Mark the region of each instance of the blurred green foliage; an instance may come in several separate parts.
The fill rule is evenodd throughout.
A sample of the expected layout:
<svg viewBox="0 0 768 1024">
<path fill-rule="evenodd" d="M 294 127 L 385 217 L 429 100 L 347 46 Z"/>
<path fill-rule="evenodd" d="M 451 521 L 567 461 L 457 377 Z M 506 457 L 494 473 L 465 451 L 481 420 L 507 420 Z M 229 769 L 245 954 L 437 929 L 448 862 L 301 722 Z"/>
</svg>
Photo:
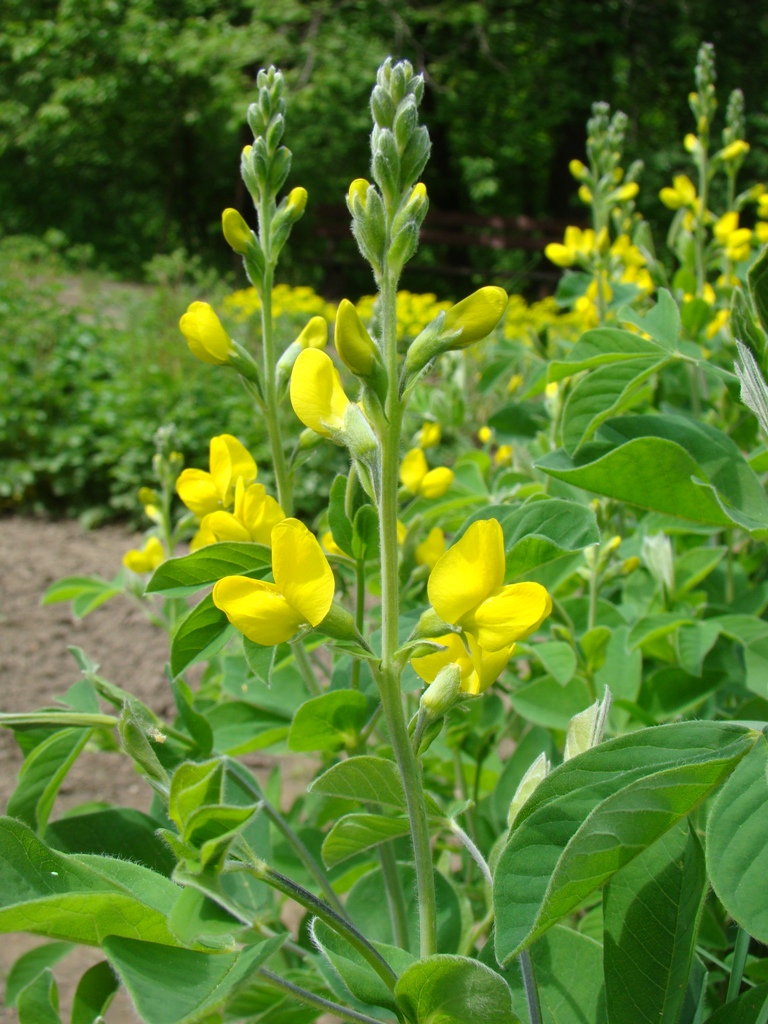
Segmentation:
<svg viewBox="0 0 768 1024">
<path fill-rule="evenodd" d="M 711 40 L 717 47 L 721 94 L 745 84 L 750 140 L 756 150 L 768 137 L 767 68 L 760 58 L 768 22 L 749 0 L 735 0 L 725 7 L 714 0 L 650 0 L 637 6 L 617 0 L 459 0 L 448 5 L 425 0 L 396 5 L 392 0 L 230 0 L 6 0 L 0 15 L 0 232 L 40 234 L 55 226 L 74 244 L 92 243 L 99 259 L 117 271 L 133 274 L 152 254 L 184 247 L 228 269 L 216 211 L 234 205 L 249 216 L 238 171 L 237 151 L 247 140 L 244 109 L 253 96 L 256 69 L 273 62 L 284 70 L 289 86 L 289 132 L 296 156 L 290 182 L 310 187 L 310 207 L 292 245 L 296 280 L 319 286 L 325 242 L 316 237 L 313 206 L 341 202 L 353 172 L 367 165 L 368 101 L 373 69 L 386 54 L 409 58 L 427 77 L 424 113 L 434 145 L 426 180 L 433 204 L 441 209 L 494 214 L 568 215 L 573 192 L 567 160 L 583 155 L 582 126 L 596 97 L 629 114 L 628 153 L 647 160 L 646 187 L 654 193 L 680 161 L 679 140 L 688 121 L 689 71 L 701 40 Z M 481 250 L 472 253 L 478 271 L 525 269 L 520 255 Z M 467 263 L 466 252 L 441 252 L 440 263 Z M 313 261 L 318 280 L 306 281 L 298 266 Z M 426 246 L 415 266 L 428 267 L 436 257 Z"/>
</svg>

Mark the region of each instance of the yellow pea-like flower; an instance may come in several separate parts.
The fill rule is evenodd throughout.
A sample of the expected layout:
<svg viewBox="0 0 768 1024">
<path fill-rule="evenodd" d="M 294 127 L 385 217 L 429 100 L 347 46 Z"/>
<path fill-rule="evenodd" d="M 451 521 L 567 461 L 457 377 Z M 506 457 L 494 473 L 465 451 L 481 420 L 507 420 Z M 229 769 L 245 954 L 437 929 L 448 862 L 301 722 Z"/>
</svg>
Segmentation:
<svg viewBox="0 0 768 1024">
<path fill-rule="evenodd" d="M 291 404 L 298 418 L 306 426 L 325 437 L 332 438 L 344 429 L 345 414 L 350 401 L 344 391 L 339 374 L 329 356 L 317 348 L 308 348 L 300 353 L 293 368 L 290 385 Z"/>
<path fill-rule="evenodd" d="M 299 520 L 288 518 L 277 524 L 272 531 L 272 568 L 274 583 L 238 576 L 225 577 L 214 584 L 213 603 L 225 613 L 230 622 L 249 639 L 264 646 L 271 646 L 290 640 L 303 627 L 319 625 L 330 610 L 335 590 L 333 572 L 316 538 Z"/>
<path fill-rule="evenodd" d="M 418 545 L 415 550 L 415 558 L 418 565 L 427 565 L 431 570 L 445 551 L 445 538 L 442 528 L 435 526 L 429 533 L 423 542 Z"/>
<path fill-rule="evenodd" d="M 330 530 L 323 534 L 321 541 L 322 546 L 328 554 L 331 554 L 339 556 L 346 556 L 346 554 L 334 541 L 332 532 Z"/>
<path fill-rule="evenodd" d="M 366 378 L 371 374 L 377 355 L 376 346 L 362 322 L 354 305 L 348 299 L 342 299 L 337 310 L 334 337 L 334 344 L 339 357 L 352 372 Z"/>
<path fill-rule="evenodd" d="M 193 355 L 203 362 L 215 365 L 227 365 L 234 350 L 232 341 L 210 304 L 202 302 L 193 302 L 179 320 L 179 326 Z"/>
<path fill-rule="evenodd" d="M 293 220 L 298 220 L 305 210 L 308 198 L 308 193 L 306 189 L 302 187 L 295 187 L 288 193 L 286 211 Z"/>
<path fill-rule="evenodd" d="M 183 470 L 176 483 L 176 491 L 182 501 L 193 513 L 201 518 L 217 510 L 229 508 L 233 503 L 238 479 L 242 479 L 246 486 L 256 481 L 258 467 L 247 449 L 233 435 L 223 434 L 211 438 L 209 453 L 209 472 L 192 468 Z"/>
<path fill-rule="evenodd" d="M 423 449 L 439 446 L 441 438 L 441 428 L 439 423 L 427 421 L 422 425 L 419 435 L 419 447 Z"/>
<path fill-rule="evenodd" d="M 459 626 L 474 638 L 485 651 L 496 653 L 534 632 L 551 612 L 552 604 L 550 596 L 544 587 L 534 582 L 503 585 L 506 564 L 502 527 L 496 519 L 474 522 L 461 538 L 437 562 L 428 580 L 428 597 L 433 608 L 445 622 Z"/>
<path fill-rule="evenodd" d="M 493 434 L 492 430 L 487 425 L 483 425 L 478 431 L 478 439 L 482 444 L 486 444 L 490 442 L 492 438 Z"/>
<path fill-rule="evenodd" d="M 283 509 L 273 497 L 267 494 L 262 484 L 252 484 L 246 487 L 241 476 L 236 483 L 233 511 L 217 510 L 206 515 L 201 522 L 198 535 L 190 544 L 193 550 L 208 544 L 227 541 L 255 542 L 270 546 L 273 527 L 286 518 Z"/>
<path fill-rule="evenodd" d="M 510 464 L 512 463 L 513 450 L 512 446 L 508 444 L 502 444 L 497 448 L 494 458 L 494 462 L 496 466 L 502 466 Z"/>
<path fill-rule="evenodd" d="M 569 163 L 569 170 L 573 177 L 578 181 L 582 181 L 588 173 L 588 169 L 583 162 L 577 159 L 572 159 Z"/>
<path fill-rule="evenodd" d="M 412 659 L 411 664 L 418 675 L 427 683 L 432 683 L 442 668 L 451 663 L 458 665 L 461 675 L 461 688 L 463 692 L 475 695 L 484 692 L 492 685 L 506 666 L 514 650 L 514 644 L 494 652 L 483 650 L 471 634 L 467 634 L 468 650 L 456 634 L 452 633 L 436 638 L 436 642 L 446 647 L 446 651 L 441 651 L 418 658 Z"/>
<path fill-rule="evenodd" d="M 673 179 L 673 187 L 665 187 L 660 190 L 659 197 L 664 205 L 671 209 L 675 210 L 682 207 L 693 208 L 697 202 L 696 189 L 692 181 L 685 175 L 675 175 Z"/>
<path fill-rule="evenodd" d="M 620 202 L 626 202 L 636 197 L 639 192 L 639 184 L 636 182 L 630 182 L 625 184 L 618 189 L 616 195 L 616 199 Z"/>
<path fill-rule="evenodd" d="M 461 329 L 461 334 L 450 346 L 454 348 L 463 348 L 488 336 L 500 322 L 507 308 L 508 297 L 504 289 L 496 286 L 486 286 L 479 289 L 458 303 L 449 308 L 446 314 L 443 329 L 445 333 Z"/>
<path fill-rule="evenodd" d="M 729 236 L 738 228 L 739 218 L 739 214 L 734 211 L 729 211 L 721 216 L 715 224 L 713 230 L 715 237 L 721 242 L 726 242 Z"/>
<path fill-rule="evenodd" d="M 749 144 L 744 140 L 739 139 L 734 141 L 725 147 L 719 154 L 722 160 L 726 161 L 730 161 L 746 154 L 750 149 Z"/>
<path fill-rule="evenodd" d="M 234 251 L 242 255 L 246 254 L 252 242 L 252 232 L 245 220 L 235 208 L 226 208 L 222 214 L 222 228 L 225 239 Z"/>
<path fill-rule="evenodd" d="M 142 549 L 131 549 L 125 553 L 122 559 L 122 564 L 130 570 L 136 573 L 145 573 L 154 571 L 167 557 L 165 549 L 157 535 L 152 535 L 147 541 Z"/>
<path fill-rule="evenodd" d="M 365 179 L 359 178 L 353 180 L 349 187 L 348 194 L 348 201 L 351 205 L 356 196 L 364 206 L 370 182 Z"/>
<path fill-rule="evenodd" d="M 303 349 L 312 348 L 323 349 L 327 343 L 328 333 L 328 325 L 324 316 L 316 315 L 311 318 L 296 339 L 296 343 Z"/>
<path fill-rule="evenodd" d="M 422 448 L 414 448 L 405 455 L 400 467 L 400 481 L 413 495 L 431 499 L 442 497 L 450 487 L 454 479 L 453 471 L 445 467 L 429 470 Z"/>
</svg>

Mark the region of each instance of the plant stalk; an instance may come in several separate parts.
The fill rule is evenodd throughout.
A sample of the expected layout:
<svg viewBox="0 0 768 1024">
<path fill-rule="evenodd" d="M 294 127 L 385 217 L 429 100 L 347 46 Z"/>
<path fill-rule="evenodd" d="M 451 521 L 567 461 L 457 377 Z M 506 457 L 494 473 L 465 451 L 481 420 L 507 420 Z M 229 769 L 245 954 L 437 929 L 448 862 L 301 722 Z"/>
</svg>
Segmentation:
<svg viewBox="0 0 768 1024">
<path fill-rule="evenodd" d="M 525 994 L 529 1014 L 530 1024 L 542 1024 L 542 1013 L 536 980 L 529 950 L 525 949 L 520 955 L 520 963 Z"/>
<path fill-rule="evenodd" d="M 327 1013 L 333 1014 L 341 1020 L 353 1024 L 382 1024 L 381 1020 L 353 1010 L 319 996 L 284 979 L 265 968 L 259 968 L 258 974 L 272 985 L 310 1006 Z"/>
</svg>

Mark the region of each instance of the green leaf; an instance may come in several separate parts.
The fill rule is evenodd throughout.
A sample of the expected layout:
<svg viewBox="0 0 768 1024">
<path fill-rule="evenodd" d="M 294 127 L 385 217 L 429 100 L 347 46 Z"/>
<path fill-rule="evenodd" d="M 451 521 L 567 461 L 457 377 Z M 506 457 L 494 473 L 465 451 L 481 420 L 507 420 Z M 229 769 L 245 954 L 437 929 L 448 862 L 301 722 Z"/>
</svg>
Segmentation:
<svg viewBox="0 0 768 1024">
<path fill-rule="evenodd" d="M 352 524 L 346 512 L 347 476 L 337 475 L 330 488 L 328 512 L 328 520 L 334 542 L 347 555 L 352 556 L 352 543 L 353 537 Z"/>
<path fill-rule="evenodd" d="M 765 1024 L 768 1019 L 768 983 L 745 992 L 736 999 L 717 1010 L 707 1018 L 704 1024 Z"/>
<path fill-rule="evenodd" d="M 680 668 L 668 667 L 656 671 L 646 678 L 638 698 L 638 706 L 652 716 L 655 721 L 659 721 L 680 715 L 696 708 L 712 693 L 726 682 L 726 675 L 721 672 L 706 672 L 702 675 L 695 676 Z"/>
<path fill-rule="evenodd" d="M 227 998 L 248 981 L 253 972 L 282 944 L 284 936 L 277 936 L 233 953 L 207 953 L 164 946 L 110 935 L 103 943 L 105 952 L 130 994 L 140 1018 L 150 1024 L 190 1024 L 222 1004 Z"/>
<path fill-rule="evenodd" d="M 8 972 L 5 982 L 5 994 L 4 1003 L 6 1007 L 15 1005 L 19 992 L 32 982 L 46 968 L 52 967 L 70 953 L 75 947 L 73 943 L 65 942 L 50 942 L 34 948 L 21 956 L 15 961 Z"/>
<path fill-rule="evenodd" d="M 179 715 L 180 720 L 196 745 L 194 752 L 197 757 L 208 757 L 211 753 L 213 746 L 213 733 L 210 725 L 205 716 L 199 713 L 194 706 L 194 699 L 190 686 L 183 680 L 175 679 L 171 681 L 171 688 Z"/>
<path fill-rule="evenodd" d="M 435 955 L 419 961 L 407 968 L 399 978 L 395 990 L 398 1003 L 414 1024 L 514 1024 L 518 1019 L 513 1013 L 509 987 L 501 976 L 480 962 L 465 957 L 445 955 Z"/>
<path fill-rule="evenodd" d="M 201 660 L 209 659 L 222 648 L 234 630 L 223 611 L 219 610 L 213 603 L 210 593 L 181 620 L 172 638 L 170 657 L 171 672 L 175 678 L 185 671 L 189 666 Z"/>
<path fill-rule="evenodd" d="M 695 946 L 698 921 L 707 886 L 704 854 L 695 832 L 681 822 L 611 878 L 604 892 L 604 971 L 609 1024 L 676 1024 L 685 994 Z"/>
<path fill-rule="evenodd" d="M 643 384 L 666 364 L 667 359 L 649 358 L 614 363 L 593 370 L 575 384 L 568 397 L 563 411 L 562 434 L 564 448 L 572 455 L 590 439 L 598 427 L 613 414 L 627 409 Z"/>
<path fill-rule="evenodd" d="M 574 678 L 564 687 L 553 676 L 543 676 L 531 683 L 523 686 L 513 692 L 511 700 L 515 711 L 528 721 L 536 725 L 564 730 L 573 716 L 589 707 L 594 701 L 585 681 L 580 678 Z"/>
<path fill-rule="evenodd" d="M 323 842 L 322 851 L 323 861 L 329 868 L 358 853 L 394 838 L 399 838 L 410 834 L 410 823 L 408 818 L 402 817 L 393 818 L 380 815 L 360 813 L 345 815 L 335 823 Z"/>
<path fill-rule="evenodd" d="M 703 661 L 716 642 L 720 634 L 720 626 L 716 621 L 706 620 L 689 625 L 681 626 L 677 634 L 677 648 L 680 662 L 684 669 L 694 676 L 701 676 L 702 672 Z"/>
<path fill-rule="evenodd" d="M 570 928 L 557 925 L 551 929 L 531 948 L 530 953 L 542 1008 L 544 1024 L 606 1024 L 605 1002 L 602 971 L 602 946 L 595 940 Z M 523 1021 L 528 1021 L 527 1006 L 518 959 L 508 969 L 509 982 L 513 997 L 513 1007 Z M 625 1024 L 635 1024 L 630 1017 Z"/>
<path fill-rule="evenodd" d="M 664 612 L 649 616 L 638 621 L 630 631 L 627 642 L 630 650 L 636 650 L 641 648 L 645 645 L 653 643 L 685 626 L 693 625 L 694 621 L 690 616 L 683 613 L 669 612 Z"/>
<path fill-rule="evenodd" d="M 353 921 L 368 939 L 391 945 L 395 944 L 387 901 L 386 890 L 381 869 L 376 867 L 358 879 L 348 894 L 345 906 Z M 462 933 L 462 920 L 461 907 L 454 886 L 436 869 L 434 875 L 437 912 L 437 944 L 439 952 L 455 952 L 459 945 Z M 397 867 L 406 905 L 407 932 L 409 950 L 419 949 L 419 909 L 415 870 L 411 864 L 398 863 Z"/>
<path fill-rule="evenodd" d="M 676 347 L 681 325 L 680 312 L 675 300 L 667 289 L 659 289 L 657 303 L 644 315 L 630 307 L 624 307 L 618 312 L 619 319 L 623 322 L 632 324 L 650 336 L 668 351 L 672 352 Z"/>
<path fill-rule="evenodd" d="M 46 968 L 19 994 L 16 1005 L 19 1024 L 62 1024 L 58 1011 L 58 991 L 54 977 L 50 969 Z"/>
<path fill-rule="evenodd" d="M 758 478 L 729 437 L 707 424 L 669 415 L 624 416 L 605 422 L 599 430 L 599 440 L 585 444 L 573 459 L 562 449 L 548 454 L 536 464 L 542 470 L 570 484 L 645 508 L 713 526 L 739 525 L 761 539 L 768 531 L 768 500 Z"/>
<path fill-rule="evenodd" d="M 357 743 L 359 735 L 368 717 L 368 699 L 358 690 L 334 690 L 313 698 L 301 705 L 295 714 L 288 737 L 288 748 L 295 752 L 328 751 L 346 747 L 351 750 Z"/>
<path fill-rule="evenodd" d="M 102 961 L 93 966 L 83 974 L 78 984 L 74 997 L 72 1009 L 71 1024 L 96 1024 L 97 1020 L 105 1013 L 118 987 L 118 981 L 106 960 Z"/>
<path fill-rule="evenodd" d="M 90 577 L 72 576 L 58 580 L 45 591 L 41 600 L 41 604 L 46 605 L 67 601 L 73 601 L 73 613 L 76 619 L 83 619 L 91 612 L 111 598 L 122 593 L 122 588 L 113 581 L 106 581 L 97 576 Z"/>
<path fill-rule="evenodd" d="M 46 843 L 60 852 L 71 854 L 85 853 L 127 858 L 169 878 L 176 861 L 169 849 L 156 835 L 158 821 L 140 811 L 127 807 L 111 807 L 81 814 L 68 815 L 48 825 L 44 837 Z"/>
<path fill-rule="evenodd" d="M 530 403 L 512 402 L 504 405 L 489 417 L 487 425 L 501 437 L 509 439 L 520 438 L 534 438 L 542 430 L 546 428 L 547 422 L 546 416 Z"/>
<path fill-rule="evenodd" d="M 271 683 L 271 679 L 275 661 L 277 646 L 265 647 L 252 641 L 243 636 L 243 649 L 247 665 L 259 680 L 269 687 Z"/>
<path fill-rule="evenodd" d="M 675 560 L 674 572 L 675 576 L 675 590 L 672 601 L 678 601 L 713 571 L 725 555 L 728 549 L 722 546 L 718 547 L 701 546 L 685 552 Z"/>
<path fill-rule="evenodd" d="M 340 797 L 364 803 L 380 804 L 402 810 L 407 810 L 405 794 L 396 765 L 390 760 L 370 755 L 359 755 L 340 762 L 329 769 L 310 784 L 307 790 L 321 795 Z M 427 793 L 426 798 L 428 814 L 442 818 L 442 809 Z"/>
<path fill-rule="evenodd" d="M 311 924 L 313 939 L 353 996 L 364 1003 L 394 1010 L 398 1009 L 397 1003 L 391 991 L 363 957 L 339 935 L 316 917 Z M 375 946 L 398 976 L 417 960 L 412 954 L 396 946 L 375 942 Z"/>
<path fill-rule="evenodd" d="M 755 743 L 756 733 L 745 727 L 729 723 L 684 722 L 642 730 L 609 741 L 557 767 L 540 785 L 522 809 L 499 860 L 494 881 L 494 903 L 496 911 L 496 953 L 500 962 L 508 961 L 566 915 L 688 813 L 729 775 Z"/>
<path fill-rule="evenodd" d="M 533 645 L 532 652 L 542 663 L 546 671 L 555 678 L 561 686 L 565 686 L 572 678 L 576 670 L 577 663 L 576 656 L 572 646 L 564 641 L 551 641 Z"/>
<path fill-rule="evenodd" d="M 271 550 L 264 545 L 244 542 L 220 542 L 202 548 L 185 556 L 169 559 L 161 564 L 155 571 L 146 588 L 146 593 L 158 593 L 168 597 L 188 595 L 229 575 L 243 575 L 259 579 L 271 571 Z"/>
<path fill-rule="evenodd" d="M 709 816 L 706 847 L 708 867 L 713 888 L 730 916 L 760 942 L 768 942 L 768 905 L 764 899 L 765 881 L 768 870 L 768 847 L 765 842 L 768 830 L 768 745 L 763 734 L 755 747 L 736 769 L 715 800 Z"/>
<path fill-rule="evenodd" d="M 224 701 L 206 712 L 206 717 L 213 730 L 215 749 L 231 756 L 237 756 L 261 749 L 283 740 L 288 736 L 290 725 L 289 715 L 242 701 Z"/>
<path fill-rule="evenodd" d="M 167 917 L 178 894 L 178 887 L 164 877 L 130 862 L 85 855 L 71 856 L 60 854 L 43 843 L 28 826 L 12 818 L 0 818 L 0 932 L 25 931 L 67 941 L 96 945 L 108 934 L 123 934 L 172 945 L 178 942 L 168 929 Z"/>
<path fill-rule="evenodd" d="M 85 746 L 92 733 L 91 729 L 72 728 L 59 730 L 35 747 L 25 760 L 19 773 L 18 784 L 8 802 L 7 811 L 9 815 L 20 819 L 42 834 L 44 830 L 60 787 L 66 775 Z"/>
<path fill-rule="evenodd" d="M 518 741 L 512 754 L 503 767 L 492 796 L 495 813 L 500 823 L 506 824 L 510 804 L 524 775 L 539 755 L 544 752 L 551 762 L 555 753 L 555 746 L 550 734 L 545 728 L 533 727 Z"/>
<path fill-rule="evenodd" d="M 190 886 L 184 886 L 169 917 L 169 925 L 174 933 L 185 946 L 193 945 L 202 942 L 208 947 L 214 949 L 225 947 L 234 948 L 234 934 L 241 931 L 242 925 L 240 921 L 203 892 Z"/>
<path fill-rule="evenodd" d="M 764 247 L 757 259 L 753 262 L 748 271 L 747 278 L 750 294 L 761 325 L 764 331 L 768 332 L 768 247 Z"/>
<path fill-rule="evenodd" d="M 644 338 L 638 334 L 621 329 L 600 327 L 586 331 L 572 347 L 566 360 L 553 360 L 549 365 L 547 378 L 548 382 L 556 382 L 580 372 L 626 361 L 634 362 L 643 359 L 651 359 L 657 361 L 666 355 L 666 348 L 653 340 Z"/>
<path fill-rule="evenodd" d="M 353 525 L 352 554 L 357 559 L 371 559 L 378 557 L 379 547 L 379 516 L 373 505 L 364 505 L 356 513 Z"/>
</svg>

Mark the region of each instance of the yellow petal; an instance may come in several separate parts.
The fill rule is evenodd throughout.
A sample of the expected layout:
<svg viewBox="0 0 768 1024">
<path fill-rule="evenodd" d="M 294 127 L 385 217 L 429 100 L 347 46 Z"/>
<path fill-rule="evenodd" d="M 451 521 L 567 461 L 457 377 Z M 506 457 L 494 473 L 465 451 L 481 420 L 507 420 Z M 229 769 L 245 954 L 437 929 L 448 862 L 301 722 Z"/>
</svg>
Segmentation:
<svg viewBox="0 0 768 1024">
<path fill-rule="evenodd" d="M 272 530 L 273 574 L 277 588 L 300 617 L 300 621 L 316 626 L 325 618 L 331 606 L 335 590 L 334 575 L 316 537 L 299 520 L 288 518 L 277 524 Z"/>
<path fill-rule="evenodd" d="M 490 596 L 477 607 L 469 622 L 464 623 L 467 631 L 474 635 L 480 646 L 489 652 L 497 652 L 536 631 L 543 621 L 551 612 L 552 604 L 550 596 L 544 587 L 537 583 L 527 582 L 505 586 L 497 593 Z"/>
<path fill-rule="evenodd" d="M 228 508 L 234 500 L 234 492 L 238 479 L 242 478 L 245 485 L 251 484 L 257 478 L 257 466 L 251 455 L 238 439 L 228 433 L 212 437 L 210 444 L 210 472 L 218 490 L 223 506 Z"/>
<path fill-rule="evenodd" d="M 180 320 L 179 326 L 193 354 L 202 361 L 210 364 L 223 365 L 228 363 L 233 349 L 231 340 L 211 306 L 203 302 L 193 302 Z"/>
<path fill-rule="evenodd" d="M 311 318 L 296 339 L 296 342 L 300 345 L 301 349 L 313 348 L 323 349 L 327 343 L 328 333 L 328 325 L 325 317 L 317 315 Z"/>
<path fill-rule="evenodd" d="M 337 312 L 334 336 L 334 345 L 339 356 L 344 363 L 353 373 L 365 377 L 370 375 L 377 353 L 376 347 L 361 320 L 354 305 L 346 298 L 340 302 Z"/>
<path fill-rule="evenodd" d="M 546 257 L 557 266 L 562 267 L 570 267 L 575 262 L 576 254 L 574 250 L 560 243 L 549 243 L 545 248 L 544 252 Z"/>
<path fill-rule="evenodd" d="M 428 583 L 428 595 L 431 605 L 444 621 L 453 624 L 459 622 L 467 613 L 471 612 L 503 584 L 505 561 L 503 534 L 499 521 L 492 519 L 475 521 L 459 540 L 438 561 L 431 573 Z"/>
<path fill-rule="evenodd" d="M 446 332 L 461 328 L 461 335 L 451 344 L 455 347 L 463 348 L 488 336 L 498 324 L 505 313 L 508 302 L 508 295 L 502 288 L 495 286 L 487 286 L 479 289 L 449 309 L 445 315 L 444 328 Z"/>
<path fill-rule="evenodd" d="M 450 487 L 454 479 L 454 475 L 453 471 L 445 467 L 438 467 L 426 473 L 421 482 L 419 488 L 419 493 L 422 497 L 433 500 L 443 496 Z"/>
<path fill-rule="evenodd" d="M 236 516 L 223 510 L 219 510 L 204 517 L 199 530 L 205 535 L 212 537 L 214 542 L 234 541 L 241 542 L 251 542 L 251 535 L 247 529 Z"/>
<path fill-rule="evenodd" d="M 202 517 L 220 508 L 221 504 L 221 496 L 211 474 L 202 470 L 190 468 L 183 470 L 176 482 L 176 491 L 182 501 L 195 515 Z"/>
<path fill-rule="evenodd" d="M 514 644 L 495 652 L 487 651 L 480 646 L 471 634 L 467 634 L 467 638 L 473 670 L 473 674 L 469 677 L 466 685 L 462 679 L 462 689 L 472 693 L 481 693 L 488 689 L 496 680 L 506 666 L 515 648 Z"/>
<path fill-rule="evenodd" d="M 426 565 L 432 568 L 445 551 L 445 539 L 443 531 L 440 527 L 434 527 L 429 533 L 423 542 L 416 547 L 415 553 L 416 563 Z"/>
<path fill-rule="evenodd" d="M 283 509 L 271 495 L 267 495 L 261 485 L 256 484 L 251 486 L 245 491 L 242 504 L 241 521 L 248 532 L 249 540 L 271 546 L 271 535 L 274 527 L 286 518 Z"/>
<path fill-rule="evenodd" d="M 338 372 L 327 354 L 315 348 L 308 348 L 300 353 L 293 368 L 290 385 L 290 396 L 294 411 L 302 423 L 323 436 L 330 437 L 344 428 L 344 416 L 349 400 L 344 392 Z"/>
<path fill-rule="evenodd" d="M 423 424 L 419 436 L 419 447 L 425 449 L 439 445 L 441 438 L 441 428 L 439 423 L 427 421 Z"/>
<path fill-rule="evenodd" d="M 234 251 L 242 255 L 246 254 L 252 242 L 252 232 L 242 216 L 236 209 L 228 208 L 222 212 L 222 228 L 225 239 Z"/>
<path fill-rule="evenodd" d="M 404 457 L 399 470 L 399 478 L 402 484 L 414 495 L 418 493 L 421 484 L 428 472 L 428 467 L 425 456 L 421 448 L 416 448 L 409 451 Z"/>
<path fill-rule="evenodd" d="M 446 647 L 446 651 L 440 651 L 421 657 L 412 659 L 411 664 L 418 675 L 426 682 L 431 683 L 446 664 L 455 663 L 459 665 L 463 675 L 472 671 L 471 662 L 458 634 L 452 633 L 446 635 L 435 638 L 435 642 Z"/>
<path fill-rule="evenodd" d="M 304 623 L 302 617 L 285 599 L 274 584 L 239 576 L 229 576 L 218 581 L 213 588 L 213 603 L 226 614 L 230 622 L 249 639 L 265 646 L 271 646 L 290 640 Z"/>
</svg>

